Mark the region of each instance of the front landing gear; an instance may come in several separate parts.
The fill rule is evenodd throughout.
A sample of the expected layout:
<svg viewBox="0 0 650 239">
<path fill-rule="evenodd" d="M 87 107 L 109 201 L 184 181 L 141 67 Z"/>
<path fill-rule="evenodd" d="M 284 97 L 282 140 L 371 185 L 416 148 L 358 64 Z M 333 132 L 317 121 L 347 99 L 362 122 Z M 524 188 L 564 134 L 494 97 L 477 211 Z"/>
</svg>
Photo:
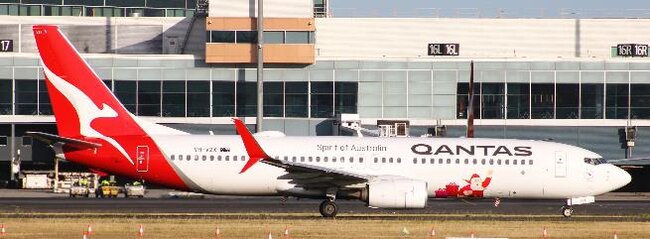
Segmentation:
<svg viewBox="0 0 650 239">
<path fill-rule="evenodd" d="M 566 205 L 562 207 L 561 212 L 562 210 L 562 215 L 567 218 L 571 217 L 574 210 L 572 206 Z"/>
<path fill-rule="evenodd" d="M 324 200 L 320 205 L 319 209 L 322 216 L 328 218 L 330 218 L 335 217 L 338 211 L 338 208 L 336 204 L 333 200 Z"/>
</svg>

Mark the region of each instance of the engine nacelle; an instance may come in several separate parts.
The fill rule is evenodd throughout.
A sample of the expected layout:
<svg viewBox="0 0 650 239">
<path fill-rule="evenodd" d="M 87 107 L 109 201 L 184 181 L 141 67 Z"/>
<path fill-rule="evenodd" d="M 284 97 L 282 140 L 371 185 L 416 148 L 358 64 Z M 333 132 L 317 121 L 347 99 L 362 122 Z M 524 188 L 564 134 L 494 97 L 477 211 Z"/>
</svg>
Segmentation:
<svg viewBox="0 0 650 239">
<path fill-rule="evenodd" d="M 362 198 L 367 202 L 369 206 L 384 208 L 398 208 L 402 209 L 409 208 L 425 208 L 428 198 L 427 183 L 423 181 L 395 178 L 397 179 L 383 179 L 369 182 Z"/>
</svg>

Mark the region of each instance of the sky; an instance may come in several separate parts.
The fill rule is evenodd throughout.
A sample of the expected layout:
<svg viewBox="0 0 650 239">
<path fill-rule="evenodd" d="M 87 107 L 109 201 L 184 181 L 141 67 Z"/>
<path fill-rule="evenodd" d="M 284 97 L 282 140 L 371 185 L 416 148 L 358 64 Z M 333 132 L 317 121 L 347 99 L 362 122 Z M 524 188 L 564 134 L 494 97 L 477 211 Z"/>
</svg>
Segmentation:
<svg viewBox="0 0 650 239">
<path fill-rule="evenodd" d="M 558 17 L 562 16 L 574 18 L 605 17 L 641 17 L 650 18 L 650 1 L 645 0 L 529 0 L 329 0 L 330 9 L 334 17 L 421 17 L 437 15 L 441 17 L 494 17 L 498 14 L 505 17 L 525 17 L 530 18 L 547 17 Z M 440 10 L 431 9 L 436 8 Z"/>
</svg>

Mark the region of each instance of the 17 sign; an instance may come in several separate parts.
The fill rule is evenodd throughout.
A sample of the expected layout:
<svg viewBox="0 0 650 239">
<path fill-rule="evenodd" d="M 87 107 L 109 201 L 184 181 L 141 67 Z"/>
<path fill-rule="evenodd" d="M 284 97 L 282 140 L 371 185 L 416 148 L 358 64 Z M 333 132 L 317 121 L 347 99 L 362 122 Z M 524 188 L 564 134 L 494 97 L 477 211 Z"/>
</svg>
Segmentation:
<svg viewBox="0 0 650 239">
<path fill-rule="evenodd" d="M 0 52 L 13 52 L 13 40 L 2 39 L 1 41 L 0 39 Z"/>
<path fill-rule="evenodd" d="M 428 55 L 435 56 L 458 56 L 459 54 L 459 44 L 457 43 L 429 43 L 428 46 Z"/>
</svg>

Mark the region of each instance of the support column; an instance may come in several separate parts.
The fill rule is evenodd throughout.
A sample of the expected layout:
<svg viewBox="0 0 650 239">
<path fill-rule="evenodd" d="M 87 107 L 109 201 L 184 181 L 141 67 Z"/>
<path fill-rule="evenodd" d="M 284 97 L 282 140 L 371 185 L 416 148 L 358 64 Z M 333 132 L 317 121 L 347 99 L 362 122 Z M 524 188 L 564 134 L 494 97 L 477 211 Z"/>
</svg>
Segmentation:
<svg viewBox="0 0 650 239">
<path fill-rule="evenodd" d="M 256 128 L 256 132 L 263 132 L 263 58 L 263 21 L 263 0 L 258 0 L 257 29 L 258 40 L 257 63 L 257 107 Z"/>
</svg>

